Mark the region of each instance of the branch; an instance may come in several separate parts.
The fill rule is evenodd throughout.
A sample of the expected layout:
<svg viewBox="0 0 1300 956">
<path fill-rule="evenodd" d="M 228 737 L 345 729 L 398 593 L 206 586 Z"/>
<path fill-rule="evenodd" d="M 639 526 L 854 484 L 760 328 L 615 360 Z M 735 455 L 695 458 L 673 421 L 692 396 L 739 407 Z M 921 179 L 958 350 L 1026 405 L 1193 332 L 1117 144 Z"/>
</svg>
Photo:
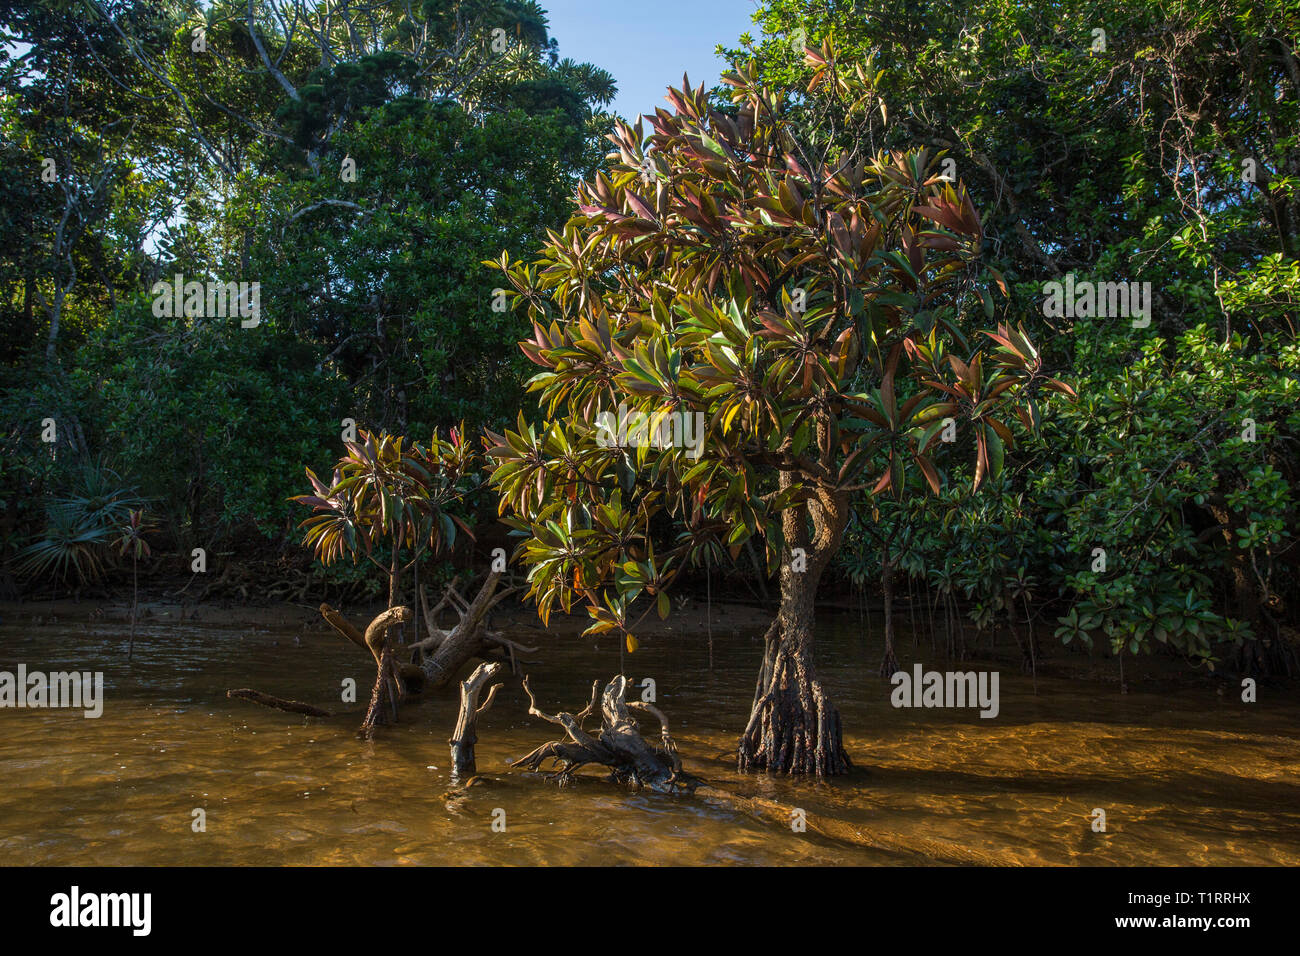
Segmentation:
<svg viewBox="0 0 1300 956">
<path fill-rule="evenodd" d="M 419 595 L 427 628 L 432 636 L 436 628 L 436 616 L 448 603 L 450 599 L 450 592 L 455 589 L 456 585 L 460 580 L 457 574 L 452 580 L 439 603 L 431 610 L 429 609 L 426 589 L 421 586 Z"/>
<path fill-rule="evenodd" d="M 253 689 L 228 689 L 226 696 L 231 699 L 245 699 L 266 706 L 285 711 L 317 717 L 328 717 L 333 716 L 331 712 L 297 701 L 272 696 Z"/>
<path fill-rule="evenodd" d="M 388 627 L 411 619 L 411 609 L 402 605 L 386 610 L 374 618 L 366 630 L 364 638 L 365 643 L 378 658 L 380 651 L 383 646 L 383 637 Z"/>
<path fill-rule="evenodd" d="M 289 225 L 305 214 L 325 206 L 336 206 L 345 208 L 368 215 L 369 211 L 355 202 L 333 199 L 324 199 L 297 210 L 289 216 L 282 227 L 281 233 L 282 239 Z"/>
<path fill-rule="evenodd" d="M 253 0 L 248 0 L 247 11 L 247 25 L 249 34 L 258 53 L 267 69 L 291 98 L 295 101 L 301 101 L 300 94 L 284 75 L 271 61 L 258 35 L 254 22 L 254 8 Z"/>
<path fill-rule="evenodd" d="M 370 650 L 361 631 L 343 618 L 341 614 L 327 604 L 322 603 L 319 609 L 324 619 L 339 633 L 363 649 Z"/>
</svg>

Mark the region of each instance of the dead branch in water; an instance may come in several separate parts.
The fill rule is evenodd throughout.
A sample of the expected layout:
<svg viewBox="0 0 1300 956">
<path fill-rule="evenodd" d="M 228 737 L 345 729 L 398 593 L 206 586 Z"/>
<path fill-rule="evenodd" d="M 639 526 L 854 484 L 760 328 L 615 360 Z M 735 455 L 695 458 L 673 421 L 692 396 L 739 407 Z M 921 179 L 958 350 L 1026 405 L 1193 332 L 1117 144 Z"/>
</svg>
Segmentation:
<svg viewBox="0 0 1300 956">
<path fill-rule="evenodd" d="M 681 772 L 681 764 L 668 729 L 667 719 L 657 708 L 639 703 L 630 705 L 624 698 L 628 680 L 620 674 L 608 683 L 603 694 L 599 694 L 599 683 L 593 683 L 591 703 L 577 715 L 561 712 L 551 715 L 539 710 L 526 676 L 522 685 L 530 700 L 529 713 L 564 728 L 568 739 L 546 743 L 511 763 L 536 772 L 547 759 L 559 768 L 547 775 L 563 784 L 571 781 L 576 770 L 587 764 L 598 763 L 610 769 L 612 779 L 639 789 L 646 788 L 661 792 L 691 792 L 699 781 Z M 641 737 L 631 713 L 633 709 L 650 713 L 660 720 L 661 743 L 653 750 Z M 586 732 L 582 724 L 596 709 L 598 699 L 602 719 L 601 728 L 595 736 Z"/>
<path fill-rule="evenodd" d="M 609 767 L 611 781 L 671 794 L 685 794 L 730 812 L 741 813 L 794 834 L 811 833 L 846 844 L 869 848 L 911 860 L 919 855 L 959 864 L 989 864 L 996 861 L 988 855 L 950 842 L 910 836 L 905 840 L 761 796 L 743 796 L 684 772 L 664 714 L 656 705 L 623 699 L 628 683 L 621 675 L 612 679 L 601 695 L 598 682 L 593 683 L 591 700 L 581 712 L 548 714 L 539 709 L 526 677 L 522 685 L 530 700 L 529 713 L 564 729 L 567 738 L 547 743 L 509 764 L 537 772 L 547 760 L 553 761 L 548 778 L 563 785 L 572 782 L 576 771 L 589 763 Z M 639 735 L 629 711 L 639 711 L 655 718 L 660 724 L 661 744 L 651 749 Z M 603 724 L 598 732 L 587 733 L 583 723 L 600 706 Z"/>
<path fill-rule="evenodd" d="M 225 695 L 230 699 L 245 699 L 261 705 L 289 712 L 297 713 L 315 717 L 330 717 L 334 715 L 330 712 L 299 701 L 276 697 L 253 689 L 229 689 Z"/>
<path fill-rule="evenodd" d="M 323 618 L 339 633 L 356 645 L 365 650 L 369 650 L 365 642 L 363 633 L 348 621 L 337 611 L 327 604 L 321 603 L 319 610 Z"/>
</svg>

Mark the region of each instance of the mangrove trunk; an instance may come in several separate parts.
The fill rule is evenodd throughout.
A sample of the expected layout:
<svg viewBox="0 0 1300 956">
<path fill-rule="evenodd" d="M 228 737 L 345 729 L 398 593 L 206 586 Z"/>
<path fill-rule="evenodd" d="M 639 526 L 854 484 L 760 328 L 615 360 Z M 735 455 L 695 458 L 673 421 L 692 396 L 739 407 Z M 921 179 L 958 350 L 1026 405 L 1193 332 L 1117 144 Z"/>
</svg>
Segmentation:
<svg viewBox="0 0 1300 956">
<path fill-rule="evenodd" d="M 741 772 L 759 771 L 826 776 L 847 773 L 852 766 L 843 747 L 840 716 L 816 676 L 814 662 L 815 594 L 823 571 L 839 544 L 848 513 L 846 496 L 824 492 L 803 506 L 787 510 L 783 515 L 785 538 L 793 556 L 781 569 L 781 607 L 777 618 L 766 633 L 763 663 L 757 683 L 752 711 L 738 748 L 738 767 Z"/>
</svg>

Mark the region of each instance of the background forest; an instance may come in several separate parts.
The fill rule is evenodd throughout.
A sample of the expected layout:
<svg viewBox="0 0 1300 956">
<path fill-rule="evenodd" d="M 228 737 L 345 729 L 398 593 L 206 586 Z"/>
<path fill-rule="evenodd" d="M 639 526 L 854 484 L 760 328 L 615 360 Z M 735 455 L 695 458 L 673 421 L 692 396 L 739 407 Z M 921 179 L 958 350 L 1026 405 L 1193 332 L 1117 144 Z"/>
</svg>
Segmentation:
<svg viewBox="0 0 1300 956">
<path fill-rule="evenodd" d="M 342 423 L 419 438 L 463 423 L 470 433 L 541 416 L 519 341 L 532 335 L 527 315 L 500 305 L 501 274 L 483 261 L 527 258 L 571 216 L 574 187 L 606 168 L 614 79 L 599 68 L 561 58 L 538 2 L 380 0 L 364 3 L 218 2 L 0 2 L 0 556 L 8 596 L 38 597 L 129 581 L 132 510 L 146 514 L 148 552 L 134 551 L 144 583 L 188 575 L 193 547 L 212 555 L 212 572 L 262 563 L 261 590 L 312 559 L 301 543 L 303 471 L 337 459 Z M 988 321 L 1024 327 L 1051 374 L 1069 382 L 1078 400 L 1044 394 L 1027 406 L 1035 431 L 998 450 L 1000 467 L 973 490 L 974 437 L 961 431 L 934 496 L 918 472 L 887 494 L 862 493 L 828 586 L 849 581 L 871 606 L 910 594 L 913 621 L 940 619 L 955 654 L 979 631 L 1028 625 L 1027 655 L 1055 643 L 1291 674 L 1298 668 L 1297 495 L 1300 465 L 1300 1 L 1199 2 L 770 0 L 757 10 L 751 35 L 716 38 L 731 59 L 798 101 L 818 65 L 806 55 L 829 44 L 871 89 L 866 127 L 819 106 L 800 117 L 812 140 L 855 135 L 870 152 L 929 146 L 967 186 L 984 222 L 984 260 L 1005 278 L 1007 296 L 984 301 Z M 155 283 L 188 280 L 260 283 L 259 324 L 157 313 Z M 1150 321 L 1044 314 L 1044 283 L 1150 282 Z M 334 588 L 383 587 L 361 566 L 310 570 Z M 741 557 L 729 586 L 760 597 L 770 584 L 760 562 Z M 496 511 L 488 499 L 463 518 L 484 525 Z"/>
</svg>

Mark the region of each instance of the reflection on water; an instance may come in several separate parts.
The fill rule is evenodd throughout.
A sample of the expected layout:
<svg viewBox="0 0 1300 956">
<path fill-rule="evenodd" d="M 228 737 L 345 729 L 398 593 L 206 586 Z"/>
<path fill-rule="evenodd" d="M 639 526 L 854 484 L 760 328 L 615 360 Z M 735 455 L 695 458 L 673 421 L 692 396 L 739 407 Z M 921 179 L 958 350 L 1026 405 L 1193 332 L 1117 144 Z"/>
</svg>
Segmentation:
<svg viewBox="0 0 1300 956">
<path fill-rule="evenodd" d="M 688 770 L 742 794 L 757 794 L 851 824 L 869 839 L 870 848 L 791 831 L 688 798 L 628 793 L 604 782 L 593 767 L 566 790 L 504 764 L 556 735 L 557 728 L 529 716 L 518 685 L 505 687 L 479 725 L 478 766 L 490 780 L 450 806 L 442 795 L 451 786 L 447 745 L 456 710 L 451 693 L 404 710 L 401 723 L 368 743 L 355 736 L 373 674 L 363 654 L 331 633 L 262 632 L 179 626 L 140 626 L 133 665 L 127 665 L 122 627 L 78 624 L 37 627 L 11 621 L 0 629 L 0 669 L 104 670 L 106 705 L 100 720 L 84 720 L 80 711 L 0 710 L 0 860 L 7 864 L 894 864 L 983 862 L 1005 864 L 1300 864 L 1300 705 L 1293 685 L 1264 686 L 1255 706 L 1199 682 L 1117 694 L 1113 684 L 1039 677 L 1036 697 L 1027 678 L 1001 664 L 1001 714 L 985 721 L 972 710 L 893 709 L 887 684 L 874 677 L 880 649 L 863 639 L 855 616 L 823 622 L 820 673 L 842 711 L 854 775 L 822 785 L 735 774 L 733 745 L 746 717 L 762 641 L 758 633 L 715 639 L 713 671 L 703 639 L 651 639 L 627 662 L 631 678 L 653 677 Z M 616 673 L 619 653 L 576 638 L 546 638 L 531 680 L 541 708 L 575 710 L 585 705 L 592 679 Z M 225 699 L 231 687 L 249 687 L 350 712 L 325 722 Z M 339 705 L 341 683 L 356 679 L 360 704 Z M 1092 809 L 1106 809 L 1107 833 L 1091 831 Z M 206 833 L 190 829 L 196 807 L 206 810 Z M 505 810 L 505 832 L 490 827 L 496 808 Z"/>
</svg>

